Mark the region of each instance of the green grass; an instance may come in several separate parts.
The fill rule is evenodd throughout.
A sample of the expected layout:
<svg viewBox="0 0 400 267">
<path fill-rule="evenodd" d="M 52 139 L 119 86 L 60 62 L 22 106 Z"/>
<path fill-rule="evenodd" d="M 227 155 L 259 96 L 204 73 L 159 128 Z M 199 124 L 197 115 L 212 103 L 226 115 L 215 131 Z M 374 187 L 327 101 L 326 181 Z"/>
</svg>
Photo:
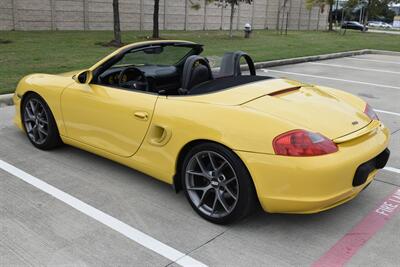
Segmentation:
<svg viewBox="0 0 400 267">
<path fill-rule="evenodd" d="M 30 32 L 0 31 L 0 94 L 13 92 L 19 79 L 30 73 L 59 73 L 77 69 L 81 69 L 89 67 L 102 57 L 111 52 L 113 48 L 103 47 L 95 43 L 111 41 L 113 35 L 111 31 L 92 31 L 88 32 L 76 31 L 60 31 L 52 32 L 46 31 Z M 289 32 L 287 36 L 281 36 L 272 31 L 260 31 L 253 31 L 252 39 L 242 39 L 243 32 L 236 32 L 235 37 L 231 39 L 227 36 L 227 32 L 217 31 L 198 31 L 194 32 L 172 31 L 161 32 L 162 38 L 167 39 L 182 39 L 201 43 L 205 45 L 204 55 L 210 57 L 212 62 L 222 56 L 224 52 L 229 51 L 242 50 L 247 52 L 257 61 L 263 61 L 351 50 L 365 49 L 367 48 L 400 51 L 400 35 L 394 35 L 374 33 L 364 33 L 348 31 L 344 37 L 334 32 L 296 31 Z M 123 32 L 123 39 L 125 43 L 137 42 L 145 39 L 149 32 Z"/>
</svg>

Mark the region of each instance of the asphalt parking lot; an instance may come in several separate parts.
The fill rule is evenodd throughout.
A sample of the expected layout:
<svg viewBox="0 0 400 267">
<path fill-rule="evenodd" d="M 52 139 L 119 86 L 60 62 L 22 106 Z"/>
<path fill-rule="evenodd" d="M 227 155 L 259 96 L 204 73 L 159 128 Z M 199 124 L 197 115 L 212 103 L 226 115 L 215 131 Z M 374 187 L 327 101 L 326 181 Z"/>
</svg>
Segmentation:
<svg viewBox="0 0 400 267">
<path fill-rule="evenodd" d="M 377 110 L 377 115 L 392 131 L 391 156 L 387 169 L 379 171 L 374 182 L 356 198 L 346 204 L 322 213 L 310 215 L 295 215 L 267 214 L 260 211 L 245 220 L 230 226 L 219 226 L 206 222 L 193 212 L 182 193 L 176 195 L 170 186 L 128 168 L 80 150 L 68 146 L 49 152 L 40 151 L 33 147 L 23 133 L 16 129 L 12 123 L 13 107 L 0 108 L 0 160 L 9 164 L 35 177 L 90 206 L 97 215 L 100 211 L 107 214 L 108 224 L 101 223 L 102 219 L 96 219 L 14 176 L 0 168 L 0 266 L 14 265 L 141 266 L 169 266 L 202 264 L 212 266 L 331 266 L 345 263 L 349 266 L 400 266 L 400 216 L 396 207 L 390 211 L 390 216 L 381 216 L 376 211 L 400 186 L 400 56 L 377 55 L 373 54 L 277 67 L 266 70 L 258 70 L 258 74 L 280 77 L 287 77 L 297 80 L 341 89 L 359 96 L 367 101 Z M 109 226 L 114 223 L 123 223 L 121 232 Z M 166 257 L 174 252 L 176 261 Z M 175 249 L 168 252 L 164 249 Z"/>
</svg>

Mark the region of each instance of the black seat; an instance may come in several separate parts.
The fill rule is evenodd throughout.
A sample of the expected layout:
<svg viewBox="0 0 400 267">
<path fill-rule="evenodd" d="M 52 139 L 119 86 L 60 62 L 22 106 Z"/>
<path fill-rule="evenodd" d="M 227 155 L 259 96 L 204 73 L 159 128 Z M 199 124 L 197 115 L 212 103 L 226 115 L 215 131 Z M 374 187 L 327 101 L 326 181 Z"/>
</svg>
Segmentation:
<svg viewBox="0 0 400 267">
<path fill-rule="evenodd" d="M 178 90 L 180 94 L 187 94 L 191 89 L 197 85 L 213 79 L 211 69 L 209 64 L 207 60 L 200 56 L 194 55 L 189 57 L 188 57 L 184 65 L 182 77 L 182 88 Z"/>
<path fill-rule="evenodd" d="M 242 57 L 244 58 L 248 66 L 249 72 L 250 70 L 250 75 L 254 76 L 256 73 L 254 63 L 250 56 L 246 53 L 242 51 L 238 51 L 234 52 L 229 52 L 225 53 L 222 59 L 220 69 L 218 75 L 219 79 L 221 77 L 227 77 L 231 76 L 236 77 L 241 75 L 241 70 L 240 61 Z"/>
</svg>

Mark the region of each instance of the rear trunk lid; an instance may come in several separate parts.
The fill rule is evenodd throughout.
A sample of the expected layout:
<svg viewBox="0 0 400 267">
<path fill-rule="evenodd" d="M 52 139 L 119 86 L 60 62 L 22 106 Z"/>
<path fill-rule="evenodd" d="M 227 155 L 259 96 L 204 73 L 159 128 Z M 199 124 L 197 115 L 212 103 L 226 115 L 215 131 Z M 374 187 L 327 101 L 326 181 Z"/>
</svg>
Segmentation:
<svg viewBox="0 0 400 267">
<path fill-rule="evenodd" d="M 320 133 L 333 140 L 347 135 L 357 131 L 369 125 L 371 121 L 363 112 L 346 102 L 316 87 L 292 87 L 284 90 L 271 92 L 267 95 L 254 99 L 243 104 L 246 107 L 270 114 L 282 119 L 298 125 L 298 129 L 304 129 Z"/>
</svg>

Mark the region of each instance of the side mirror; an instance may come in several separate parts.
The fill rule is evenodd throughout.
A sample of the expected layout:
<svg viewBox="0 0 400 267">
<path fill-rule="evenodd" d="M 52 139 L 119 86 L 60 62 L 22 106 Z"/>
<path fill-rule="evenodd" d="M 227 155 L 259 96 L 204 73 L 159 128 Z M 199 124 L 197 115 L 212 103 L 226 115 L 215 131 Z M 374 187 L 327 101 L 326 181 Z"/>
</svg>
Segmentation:
<svg viewBox="0 0 400 267">
<path fill-rule="evenodd" d="M 90 70 L 85 70 L 73 76 L 74 81 L 81 84 L 89 84 L 91 81 L 93 77 L 92 71 Z"/>
</svg>

